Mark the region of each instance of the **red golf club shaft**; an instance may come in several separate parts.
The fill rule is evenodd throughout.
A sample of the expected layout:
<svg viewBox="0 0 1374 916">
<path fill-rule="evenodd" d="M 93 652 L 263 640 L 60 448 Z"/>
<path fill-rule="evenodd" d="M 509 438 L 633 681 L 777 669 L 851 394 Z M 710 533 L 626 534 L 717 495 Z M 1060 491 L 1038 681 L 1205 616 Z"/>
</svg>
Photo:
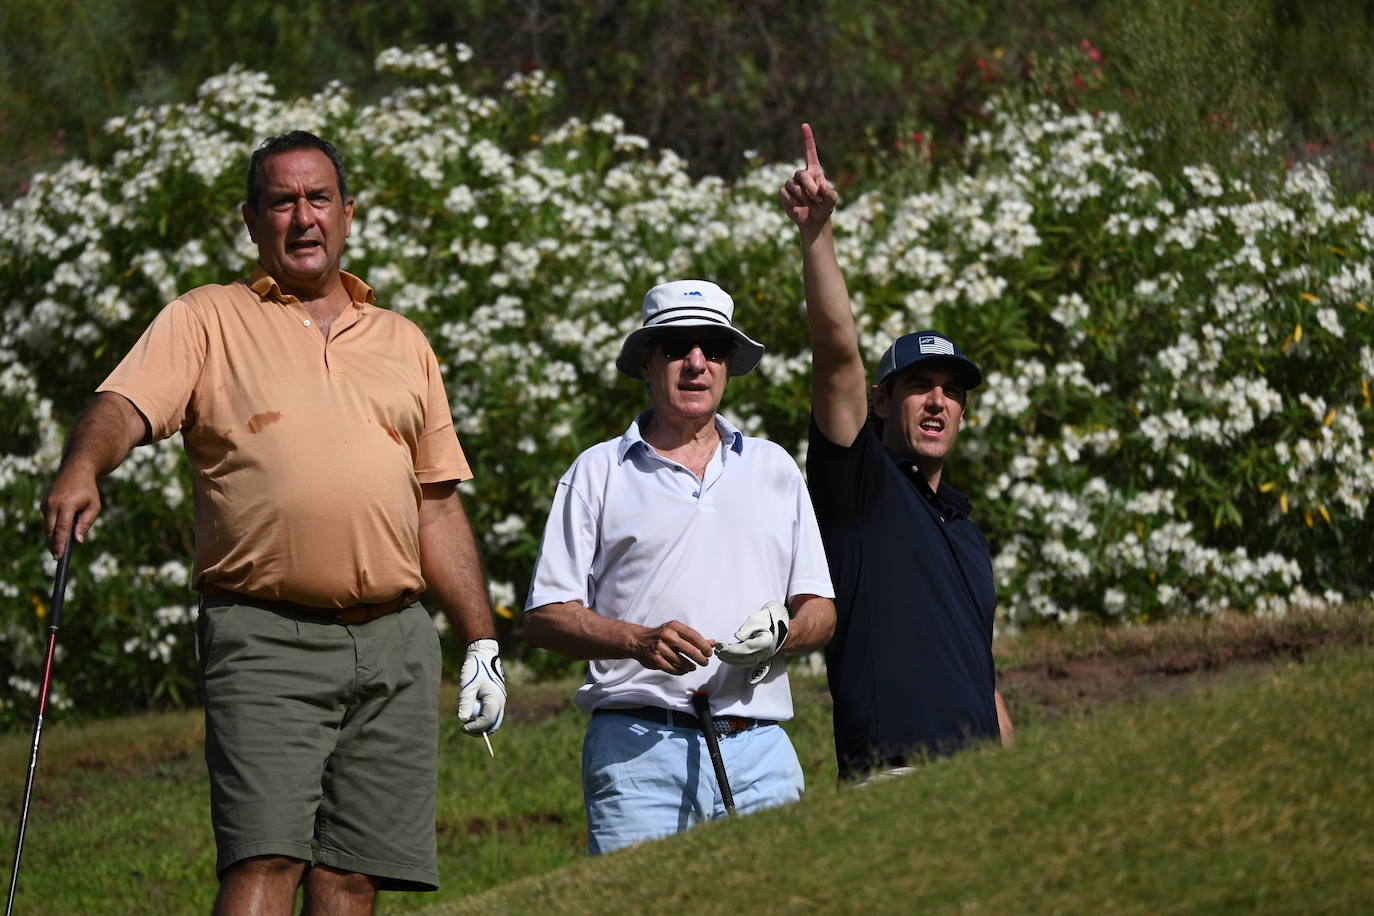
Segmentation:
<svg viewBox="0 0 1374 916">
<path fill-rule="evenodd" d="M 48 636 L 43 667 L 43 672 L 25 787 L 6 910 L 6 916 L 11 916 L 17 889 L 24 842 L 27 826 L 42 730 L 51 685 L 57 635 L 65 596 L 67 576 L 74 545 L 76 518 L 72 525 L 62 557 L 58 561 L 48 619 Z"/>
</svg>

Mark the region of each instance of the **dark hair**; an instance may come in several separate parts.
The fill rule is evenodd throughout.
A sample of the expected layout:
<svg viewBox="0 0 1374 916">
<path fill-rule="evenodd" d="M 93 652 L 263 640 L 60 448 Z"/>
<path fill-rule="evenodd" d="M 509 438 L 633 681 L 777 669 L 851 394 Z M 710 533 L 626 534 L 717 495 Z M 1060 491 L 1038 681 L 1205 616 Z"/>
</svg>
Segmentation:
<svg viewBox="0 0 1374 916">
<path fill-rule="evenodd" d="M 347 174 L 340 154 L 332 144 L 307 131 L 297 130 L 265 139 L 252 154 L 248 171 L 245 204 L 256 212 L 258 208 L 258 200 L 262 190 L 262 171 L 266 160 L 271 156 L 300 150 L 313 149 L 324 153 L 334 166 L 341 201 L 348 201 Z"/>
</svg>

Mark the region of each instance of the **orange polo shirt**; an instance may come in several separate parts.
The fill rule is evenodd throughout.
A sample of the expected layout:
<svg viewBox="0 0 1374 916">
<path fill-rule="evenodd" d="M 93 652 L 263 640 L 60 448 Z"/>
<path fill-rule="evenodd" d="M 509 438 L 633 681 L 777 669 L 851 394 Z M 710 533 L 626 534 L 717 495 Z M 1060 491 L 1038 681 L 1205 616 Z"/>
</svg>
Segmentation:
<svg viewBox="0 0 1374 916">
<path fill-rule="evenodd" d="M 375 305 L 373 291 L 357 277 L 340 272 L 353 304 L 334 320 L 327 342 L 297 298 L 285 295 L 260 266 L 249 280 L 194 289 L 168 304 L 98 390 L 117 392 L 130 400 L 148 421 L 155 440 L 181 431 L 194 475 L 196 554 L 192 584 L 319 607 L 382 602 L 422 588 L 418 536 L 420 484 L 472 477 L 456 435 L 437 361 L 424 335 L 410 320 Z"/>
</svg>

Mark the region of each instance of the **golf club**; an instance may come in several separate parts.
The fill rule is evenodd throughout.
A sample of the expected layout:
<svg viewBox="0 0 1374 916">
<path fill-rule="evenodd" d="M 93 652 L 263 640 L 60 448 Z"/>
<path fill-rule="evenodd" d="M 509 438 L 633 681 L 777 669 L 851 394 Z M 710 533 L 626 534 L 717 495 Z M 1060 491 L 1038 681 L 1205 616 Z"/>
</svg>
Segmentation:
<svg viewBox="0 0 1374 916">
<path fill-rule="evenodd" d="M 736 814 L 733 796 L 721 754 L 714 719 L 710 711 L 709 698 L 705 691 L 699 690 L 692 693 L 692 704 L 700 723 L 707 742 L 709 754 L 727 813 L 732 817 Z"/>
<path fill-rule="evenodd" d="M 75 542 L 74 538 L 77 521 L 74 517 L 64 552 L 57 565 L 48 620 L 48 637 L 41 684 L 19 826 L 5 916 L 11 916 L 17 889 L 23 847 L 30 809 L 30 800 L 33 787 L 44 716 L 49 695 L 56 642 L 65 595 L 68 569 Z"/>
</svg>

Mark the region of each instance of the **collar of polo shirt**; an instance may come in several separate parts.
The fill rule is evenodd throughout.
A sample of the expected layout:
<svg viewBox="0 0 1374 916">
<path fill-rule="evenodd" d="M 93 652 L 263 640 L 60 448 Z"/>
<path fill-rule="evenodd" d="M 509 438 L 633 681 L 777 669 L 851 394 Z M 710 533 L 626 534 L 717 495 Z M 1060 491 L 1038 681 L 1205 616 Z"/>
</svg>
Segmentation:
<svg viewBox="0 0 1374 916">
<path fill-rule="evenodd" d="M 249 287 L 262 298 L 280 302 L 298 301 L 295 297 L 284 294 L 276 280 L 258 264 L 247 282 Z M 340 275 L 341 281 L 353 304 L 375 305 L 376 297 L 374 291 L 369 285 L 356 276 L 341 270 Z"/>
</svg>

